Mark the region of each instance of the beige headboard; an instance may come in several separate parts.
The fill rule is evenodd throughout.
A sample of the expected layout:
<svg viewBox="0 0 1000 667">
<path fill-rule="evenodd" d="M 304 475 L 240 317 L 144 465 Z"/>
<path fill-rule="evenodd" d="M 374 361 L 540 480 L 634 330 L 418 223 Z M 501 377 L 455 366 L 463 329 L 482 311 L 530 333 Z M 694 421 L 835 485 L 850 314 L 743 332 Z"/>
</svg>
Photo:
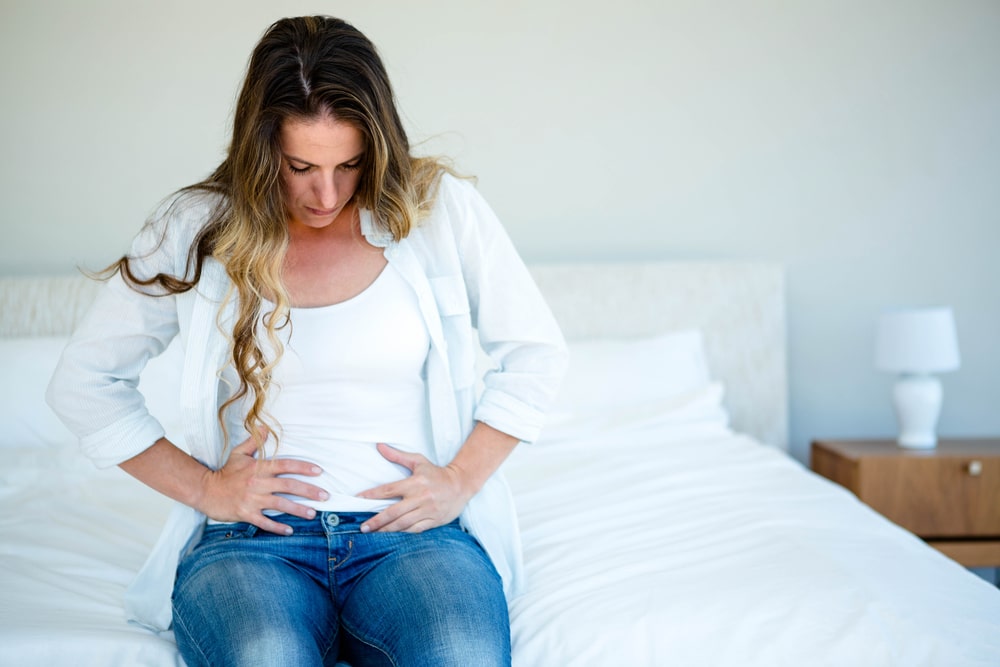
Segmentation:
<svg viewBox="0 0 1000 667">
<path fill-rule="evenodd" d="M 694 263 L 660 262 L 652 263 L 557 264 L 532 266 L 532 271 L 569 340 L 635 337 L 693 327 L 703 330 L 712 376 L 726 385 L 726 403 L 733 427 L 777 448 L 787 449 L 788 432 L 785 342 L 784 282 L 782 269 L 776 265 L 748 263 Z M 68 334 L 93 297 L 99 285 L 80 277 L 0 278 L 0 337 Z"/>
<path fill-rule="evenodd" d="M 0 278 L 0 337 L 5 338 L 24 336 L 46 336 L 67 335 L 71 333 L 76 323 L 83 315 L 99 289 L 100 283 L 85 278 L 81 275 L 70 276 L 27 278 Z"/>
<path fill-rule="evenodd" d="M 688 328 L 702 329 L 712 377 L 725 383 L 726 403 L 733 428 L 786 451 L 788 447 L 788 427 L 784 271 L 779 265 L 759 263 L 651 262 L 535 265 L 532 270 L 568 340 L 642 336 Z"/>
</svg>

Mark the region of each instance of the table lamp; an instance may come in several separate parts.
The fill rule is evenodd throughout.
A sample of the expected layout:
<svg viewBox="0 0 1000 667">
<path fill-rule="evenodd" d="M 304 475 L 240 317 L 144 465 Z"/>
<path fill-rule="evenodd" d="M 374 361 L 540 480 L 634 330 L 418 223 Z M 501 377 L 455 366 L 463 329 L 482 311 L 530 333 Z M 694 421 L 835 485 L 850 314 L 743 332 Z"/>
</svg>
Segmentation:
<svg viewBox="0 0 1000 667">
<path fill-rule="evenodd" d="M 893 389 L 893 402 L 900 428 L 898 443 L 902 447 L 918 449 L 932 449 L 937 445 L 936 426 L 942 404 L 942 390 L 940 381 L 934 374 L 958 369 L 960 365 L 959 351 L 954 317 L 950 307 L 899 310 L 882 313 L 878 324 L 875 363 L 880 370 L 899 373 Z"/>
</svg>

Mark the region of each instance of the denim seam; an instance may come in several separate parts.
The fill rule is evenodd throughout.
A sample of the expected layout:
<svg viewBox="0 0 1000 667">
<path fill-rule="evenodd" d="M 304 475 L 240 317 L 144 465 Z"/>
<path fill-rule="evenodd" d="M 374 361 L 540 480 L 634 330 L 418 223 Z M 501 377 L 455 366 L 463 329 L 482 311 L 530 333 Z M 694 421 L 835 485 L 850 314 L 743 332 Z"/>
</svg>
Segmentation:
<svg viewBox="0 0 1000 667">
<path fill-rule="evenodd" d="M 382 653 L 392 666 L 393 667 L 397 666 L 396 662 L 385 647 L 361 637 L 359 632 L 353 629 L 348 622 L 342 618 L 340 621 L 340 625 L 343 630 L 351 635 L 357 641 Z"/>
<path fill-rule="evenodd" d="M 329 638 L 325 650 L 322 651 L 322 658 L 325 665 L 326 659 L 333 649 L 337 648 L 339 654 L 339 630 L 340 624 L 339 619 L 337 619 L 335 614 L 332 632 L 327 635 Z"/>
<path fill-rule="evenodd" d="M 189 640 L 189 645 L 197 651 L 202 660 L 202 664 L 207 665 L 211 665 L 211 663 L 197 639 L 190 631 L 185 624 L 176 605 L 172 603 L 173 619 L 176 634 L 177 627 L 182 630 Z"/>
<path fill-rule="evenodd" d="M 342 559 L 338 560 L 334 566 L 329 571 L 330 575 L 332 575 L 344 565 L 350 561 L 353 555 L 354 542 L 354 538 L 349 538 L 347 541 L 346 550 L 346 554 Z M 329 555 L 329 550 L 327 562 L 329 564 L 333 557 Z"/>
</svg>

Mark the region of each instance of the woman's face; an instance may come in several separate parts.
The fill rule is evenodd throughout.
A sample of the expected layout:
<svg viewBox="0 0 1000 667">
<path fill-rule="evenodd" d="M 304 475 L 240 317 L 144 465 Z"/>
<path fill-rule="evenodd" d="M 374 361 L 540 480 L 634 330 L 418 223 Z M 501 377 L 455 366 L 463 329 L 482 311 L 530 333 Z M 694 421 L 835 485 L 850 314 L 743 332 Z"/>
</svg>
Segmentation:
<svg viewBox="0 0 1000 667">
<path fill-rule="evenodd" d="M 357 189 L 360 178 L 360 166 L 364 151 L 364 141 L 361 133 L 354 125 L 332 118 L 328 113 L 311 119 L 287 119 L 282 124 L 279 137 L 282 160 L 281 171 L 289 215 L 289 225 L 320 229 L 331 225 L 342 213 Z"/>
</svg>

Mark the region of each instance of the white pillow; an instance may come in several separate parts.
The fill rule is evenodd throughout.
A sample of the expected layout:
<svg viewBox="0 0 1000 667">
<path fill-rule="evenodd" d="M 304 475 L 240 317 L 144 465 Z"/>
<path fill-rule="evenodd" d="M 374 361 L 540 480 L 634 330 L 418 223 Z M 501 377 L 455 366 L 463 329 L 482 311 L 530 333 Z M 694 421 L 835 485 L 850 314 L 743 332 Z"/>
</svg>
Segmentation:
<svg viewBox="0 0 1000 667">
<path fill-rule="evenodd" d="M 0 448 L 42 447 L 47 448 L 74 444 L 76 439 L 48 407 L 44 397 L 47 386 L 60 355 L 68 339 L 64 337 L 37 337 L 0 339 L 0 368 L 4 369 L 0 387 Z"/>
<path fill-rule="evenodd" d="M 672 399 L 705 388 L 711 381 L 700 331 L 691 329 L 641 339 L 616 339 L 569 342 L 570 365 L 561 389 L 549 415 L 548 423 L 553 424 L 579 418 L 589 418 L 598 412 L 628 410 L 637 406 L 668 402 Z"/>
<path fill-rule="evenodd" d="M 724 390 L 721 384 L 713 382 L 695 390 L 664 399 L 600 410 L 594 410 L 587 414 L 580 414 L 548 421 L 538 442 L 548 445 L 559 442 L 577 443 L 594 438 L 603 438 L 611 432 L 629 440 L 637 430 L 655 432 L 659 443 L 680 439 L 688 440 L 695 437 L 716 436 L 729 433 L 727 412 L 722 403 Z"/>
<path fill-rule="evenodd" d="M 77 439 L 62 423 L 45 402 L 45 391 L 68 337 L 0 338 L 0 366 L 3 370 L 0 390 L 0 449 L 32 447 L 52 448 L 77 445 Z M 141 375 L 139 388 L 146 398 L 147 408 L 161 422 L 170 438 L 179 440 L 182 433 L 182 422 L 179 411 L 180 379 L 183 355 L 179 341 L 175 340 L 161 355 L 151 360 Z"/>
</svg>

